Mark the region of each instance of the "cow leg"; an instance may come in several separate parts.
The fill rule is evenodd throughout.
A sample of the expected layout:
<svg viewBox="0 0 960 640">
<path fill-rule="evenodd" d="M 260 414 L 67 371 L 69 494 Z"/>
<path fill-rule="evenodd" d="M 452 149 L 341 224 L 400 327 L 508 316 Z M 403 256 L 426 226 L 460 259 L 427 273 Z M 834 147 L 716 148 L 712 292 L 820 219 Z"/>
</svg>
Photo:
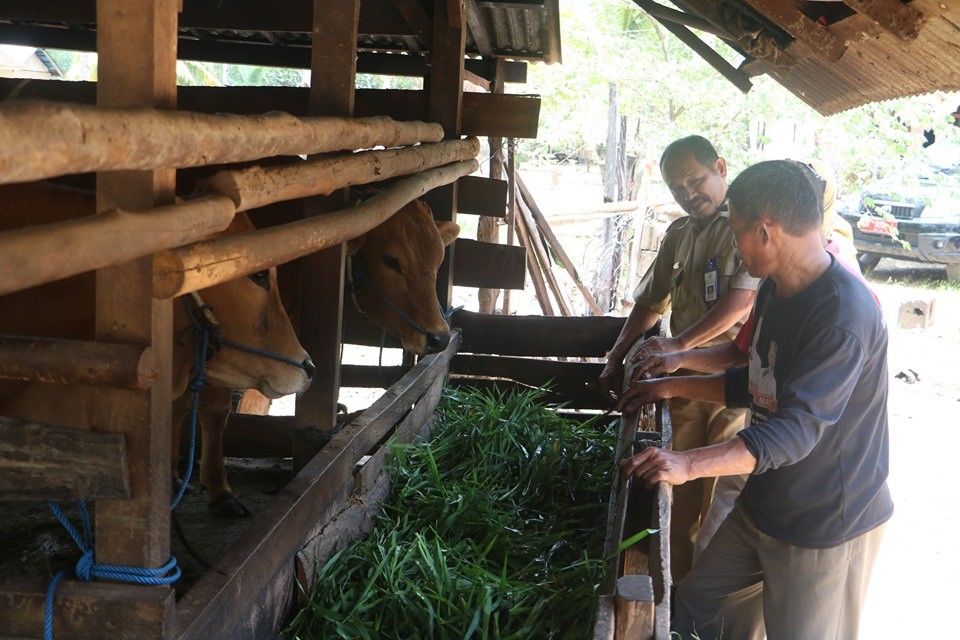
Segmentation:
<svg viewBox="0 0 960 640">
<path fill-rule="evenodd" d="M 209 507 L 217 515 L 225 517 L 240 517 L 250 515 L 249 510 L 234 497 L 228 482 L 224 460 L 223 435 L 230 412 L 232 401 L 232 390 L 208 386 L 201 396 L 200 416 L 202 432 L 201 481 L 207 490 Z"/>
<path fill-rule="evenodd" d="M 174 401 L 171 414 L 171 476 L 174 496 L 177 492 L 180 484 L 179 467 L 179 463 L 181 447 L 181 433 L 184 420 L 188 417 L 192 404 L 192 393 L 186 392 Z"/>
</svg>

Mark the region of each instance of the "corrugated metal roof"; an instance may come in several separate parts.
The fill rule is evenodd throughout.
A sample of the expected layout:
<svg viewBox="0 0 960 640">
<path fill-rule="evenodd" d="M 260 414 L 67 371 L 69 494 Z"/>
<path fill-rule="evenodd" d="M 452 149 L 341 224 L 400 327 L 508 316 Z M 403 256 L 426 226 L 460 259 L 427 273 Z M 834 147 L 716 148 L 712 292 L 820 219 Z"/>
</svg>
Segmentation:
<svg viewBox="0 0 960 640">
<path fill-rule="evenodd" d="M 753 74 L 765 72 L 822 114 L 829 115 L 871 102 L 932 92 L 960 90 L 960 0 L 916 0 L 912 2 L 851 0 L 845 5 L 835 2 L 790 2 L 786 0 L 735 0 L 707 5 L 702 1 L 679 0 L 676 4 L 688 12 L 700 16 L 731 35 L 730 44 L 750 59 L 742 68 Z M 891 16 L 884 6 L 895 12 L 900 6 L 918 12 L 923 17 L 914 23 L 920 28 L 915 38 L 906 39 L 870 16 L 854 12 L 861 4 L 882 22 Z M 799 19 L 809 22 L 789 35 L 783 19 L 775 15 L 784 5 L 816 15 L 819 4 L 825 11 L 842 5 L 848 15 L 818 24 L 814 18 L 803 15 Z M 768 36 L 767 45 L 772 41 L 787 42 L 777 52 L 779 60 L 759 49 L 751 50 L 750 43 L 758 41 L 758 29 Z M 832 59 L 817 40 L 826 36 L 845 46 L 839 59 Z M 738 10 L 749 17 L 739 21 L 731 18 Z M 725 12 L 713 11 L 712 6 L 726 5 Z M 910 24 L 909 15 L 901 24 Z M 759 23 L 750 20 L 759 15 Z"/>
</svg>

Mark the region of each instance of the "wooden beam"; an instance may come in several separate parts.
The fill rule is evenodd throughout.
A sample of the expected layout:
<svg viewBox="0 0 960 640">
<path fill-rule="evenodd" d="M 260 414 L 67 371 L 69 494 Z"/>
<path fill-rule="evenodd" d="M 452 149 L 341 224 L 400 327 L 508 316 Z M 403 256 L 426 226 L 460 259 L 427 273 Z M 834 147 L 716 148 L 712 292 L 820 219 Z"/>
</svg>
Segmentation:
<svg viewBox="0 0 960 640">
<path fill-rule="evenodd" d="M 517 357 L 457 354 L 451 365 L 451 373 L 459 375 L 513 380 L 532 387 L 549 387 L 556 394 L 570 400 L 578 408 L 593 408 L 604 409 L 609 408 L 609 402 L 600 396 L 598 380 L 604 365 L 600 363 L 589 363 Z"/>
<path fill-rule="evenodd" d="M 157 358 L 157 382 L 146 391 L 101 388 L 97 396 L 95 421 L 103 430 L 123 434 L 126 440 L 131 491 L 129 500 L 98 500 L 95 516 L 96 557 L 99 563 L 154 568 L 166 564 L 170 558 L 170 464 L 171 454 L 172 304 L 152 299 L 152 258 L 146 257 L 96 271 L 96 340 L 152 346 Z M 98 60 L 97 106 L 104 109 L 173 109 L 176 105 L 176 43 L 179 0 L 156 0 L 132 13 L 126 0 L 100 0 L 96 1 Z M 97 174 L 97 210 L 140 209 L 169 204 L 174 200 L 175 172 L 171 165 L 153 165 L 154 171 L 113 171 Z M 44 163 L 50 163 L 56 154 L 48 139 L 40 153 Z M 136 134 L 116 132 L 125 145 L 138 146 Z M 148 155 L 156 148 L 146 139 L 135 153 Z M 49 122 L 38 130 L 48 132 Z M 104 168 L 94 164 L 89 170 Z M 92 129 L 88 135 L 98 137 Z"/>
<path fill-rule="evenodd" d="M 616 582 L 615 598 L 616 624 L 615 636 L 616 640 L 650 640 L 654 637 L 654 597 L 652 581 L 649 575 L 626 575 L 619 578 Z"/>
<path fill-rule="evenodd" d="M 873 21 L 883 29 L 903 41 L 912 41 L 918 36 L 927 18 L 916 8 L 915 3 L 908 4 L 897 0 L 844 0 L 851 9 Z"/>
<path fill-rule="evenodd" d="M 471 214 L 494 218 L 504 218 L 506 214 L 507 194 L 508 183 L 504 180 L 476 176 L 465 176 L 458 181 L 458 193 L 457 212 L 463 214 Z"/>
<path fill-rule="evenodd" d="M 727 62 L 724 58 L 687 28 L 683 26 L 655 16 L 653 17 L 664 26 L 664 27 L 695 52 L 730 82 L 745 94 L 752 88 L 752 83 L 748 77 Z"/>
<path fill-rule="evenodd" d="M 429 44 L 432 40 L 432 35 L 433 27 L 431 18 L 416 0 L 391 0 L 392 3 L 407 24 L 413 31 L 422 43 Z"/>
<path fill-rule="evenodd" d="M 529 241 L 532 246 L 541 270 L 563 316 L 573 316 L 571 306 L 565 291 L 560 285 L 553 270 L 554 261 L 547 248 L 543 238 L 528 206 L 522 198 L 518 198 L 517 202 L 528 237 Z"/>
<path fill-rule="evenodd" d="M 236 209 L 232 200 L 225 196 L 209 196 L 181 204 L 173 204 L 140 211 L 127 211 L 116 209 L 99 214 L 51 224 L 34 226 L 0 234 L 0 295 L 146 256 L 159 251 L 198 241 L 227 228 L 235 216 Z"/>
<path fill-rule="evenodd" d="M 459 336 L 453 336 L 446 351 L 423 358 L 405 378 L 389 390 L 366 411 L 332 439 L 258 516 L 241 537 L 225 554 L 183 597 L 177 604 L 177 637 L 181 640 L 216 640 L 252 636 L 239 630 L 252 623 L 250 614 L 265 592 L 280 591 L 270 608 L 258 608 L 258 616 L 285 624 L 289 599 L 296 588 L 291 575 L 296 552 L 324 525 L 316 520 L 345 489 L 349 495 L 351 475 L 357 462 L 382 440 L 438 378 L 445 377 L 451 360 L 459 344 Z M 280 631 L 274 628 L 272 638 Z"/>
<path fill-rule="evenodd" d="M 101 640 L 106 636 L 118 640 L 164 640 L 170 637 L 174 626 L 175 604 L 175 592 L 171 589 L 151 588 L 137 588 L 130 585 L 104 582 L 81 582 L 63 579 L 56 590 L 53 625 L 54 637 L 75 640 Z M 44 610 L 48 579 L 0 579 L 0 638 L 43 638 Z"/>
<path fill-rule="evenodd" d="M 464 238 L 457 238 L 455 252 L 454 285 L 467 287 L 523 290 L 525 279 L 525 268 L 526 252 L 520 247 L 477 241 Z"/>
<path fill-rule="evenodd" d="M 537 258 L 536 250 L 533 245 L 534 239 L 524 217 L 519 203 L 519 199 L 515 199 L 516 204 L 513 209 L 514 216 L 514 223 L 519 243 L 526 250 L 527 267 L 534 289 L 537 301 L 544 316 L 551 316 L 555 315 L 546 287 L 546 283 Z"/>
<path fill-rule="evenodd" d="M 202 191 L 226 195 L 235 203 L 239 212 L 255 209 L 280 201 L 330 194 L 337 190 L 352 186 L 378 182 L 399 176 L 407 176 L 452 163 L 470 160 L 478 156 L 480 149 L 479 141 L 475 137 L 396 149 L 386 149 L 323 157 L 309 161 L 265 167 L 253 166 L 242 169 L 219 172 L 203 183 Z"/>
<path fill-rule="evenodd" d="M 493 56 L 493 52 L 488 34 L 479 11 L 476 0 L 466 0 L 466 4 L 467 22 L 475 43 L 480 54 L 484 57 L 489 58 Z"/>
<path fill-rule="evenodd" d="M 81 498 L 86 500 L 107 499 L 127 499 L 130 493 L 125 444 L 122 434 L 96 432 L 59 427 L 51 425 L 0 417 L 0 501 L 50 500 L 61 501 Z"/>
<path fill-rule="evenodd" d="M 156 254 L 153 295 L 160 299 L 170 298 L 211 286 L 313 253 L 357 237 L 379 225 L 407 204 L 441 185 L 447 185 L 478 169 L 478 162 L 473 160 L 435 168 L 400 181 L 361 204 L 341 211 L 247 233 L 205 241 Z"/>
<path fill-rule="evenodd" d="M 108 386 L 143 390 L 148 388 L 158 379 L 158 363 L 153 348 L 136 345 L 104 343 L 10 336 L 0 336 L 0 378 L 51 383 Z"/>
<path fill-rule="evenodd" d="M 452 326 L 463 331 L 463 343 L 461 351 L 469 353 L 526 356 L 580 357 L 603 357 L 615 341 L 625 321 L 624 317 L 591 317 L 547 318 L 540 316 L 508 316 L 480 314 L 462 310 L 452 316 Z"/>
<path fill-rule="evenodd" d="M 420 122 L 400 123 L 386 119 L 366 120 L 350 118 L 296 118 L 286 114 L 274 113 L 257 117 L 220 114 L 215 115 L 148 109 L 112 108 L 106 104 L 95 108 L 76 105 L 13 101 L 0 107 L 0 181 L 7 183 L 33 181 L 63 175 L 97 171 L 150 170 L 248 161 L 276 155 L 296 155 L 368 148 L 378 145 L 389 147 L 439 141 L 444 133 L 438 125 Z"/>
<path fill-rule="evenodd" d="M 702 17 L 667 7 L 651 0 L 634 0 L 634 3 L 651 16 L 660 19 L 708 33 L 729 40 L 733 39 L 730 33 L 716 26 Z"/>
<path fill-rule="evenodd" d="M 809 18 L 797 9 L 795 5 L 785 0 L 748 0 L 750 4 L 767 18 L 773 21 L 793 37 L 808 46 L 821 59 L 828 62 L 835 62 L 841 58 L 846 50 L 846 44 L 827 30 L 824 26 Z"/>
</svg>

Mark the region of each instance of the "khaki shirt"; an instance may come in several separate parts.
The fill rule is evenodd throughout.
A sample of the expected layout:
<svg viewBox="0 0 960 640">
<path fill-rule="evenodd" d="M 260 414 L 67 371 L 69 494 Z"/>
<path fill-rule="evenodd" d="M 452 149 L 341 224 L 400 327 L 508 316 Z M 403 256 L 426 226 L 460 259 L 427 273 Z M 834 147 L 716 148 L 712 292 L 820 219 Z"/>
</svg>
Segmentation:
<svg viewBox="0 0 960 640">
<path fill-rule="evenodd" d="M 710 220 L 702 222 L 688 215 L 673 222 L 666 231 L 656 258 L 638 284 L 633 295 L 636 304 L 644 306 L 662 315 L 671 309 L 670 324 L 671 334 L 675 336 L 702 318 L 729 289 L 757 290 L 759 279 L 750 276 L 735 245 L 734 236 L 727 219 L 728 213 L 723 209 Z M 717 286 L 716 299 L 708 302 L 706 275 L 708 271 L 708 261 L 717 274 Z M 742 320 L 724 334 L 704 344 L 715 344 L 735 337 Z"/>
</svg>

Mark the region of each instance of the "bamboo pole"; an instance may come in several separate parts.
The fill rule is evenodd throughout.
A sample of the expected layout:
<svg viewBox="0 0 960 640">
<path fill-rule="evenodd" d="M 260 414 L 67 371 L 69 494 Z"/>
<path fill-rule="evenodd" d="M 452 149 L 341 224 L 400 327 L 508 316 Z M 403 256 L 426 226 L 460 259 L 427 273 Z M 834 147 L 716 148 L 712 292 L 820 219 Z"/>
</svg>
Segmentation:
<svg viewBox="0 0 960 640">
<path fill-rule="evenodd" d="M 328 195 L 341 188 L 383 180 L 402 175 L 409 175 L 454 162 L 475 158 L 481 149 L 476 137 L 400 149 L 367 151 L 288 165 L 262 168 L 257 166 L 239 170 L 218 172 L 203 185 L 204 192 L 222 193 L 233 199 L 239 211 L 245 211 L 281 201 L 320 195 Z"/>
<path fill-rule="evenodd" d="M 403 180 L 356 207 L 250 233 L 201 242 L 157 254 L 154 260 L 154 297 L 170 298 L 217 284 L 286 262 L 357 237 L 379 225 L 410 202 L 438 186 L 449 184 L 461 177 L 474 172 L 478 167 L 476 159 L 436 168 Z"/>
<path fill-rule="evenodd" d="M 315 117 L 301 118 L 276 112 L 255 116 L 200 113 L 139 108 L 114 108 L 35 101 L 12 101 L 0 107 L 0 183 L 33 181 L 68 174 L 102 171 L 178 168 L 247 161 L 282 155 L 301 155 L 384 146 L 406 146 L 421 142 L 437 142 L 443 138 L 442 126 L 434 123 L 398 122 L 386 117 L 366 118 Z"/>
<path fill-rule="evenodd" d="M 595 315 L 600 316 L 604 315 L 589 289 L 583 284 L 575 267 L 560 243 L 542 212 L 518 173 L 517 182 L 521 196 L 528 206 L 540 230 L 544 235 L 547 241 L 552 247 Z"/>
<path fill-rule="evenodd" d="M 517 201 L 527 232 L 528 237 L 545 278 L 546 282 L 552 291 L 561 315 L 568 317 L 572 316 L 570 305 L 565 294 L 560 286 L 552 269 L 552 261 L 539 233 L 537 226 L 530 211 L 522 197 L 518 197 Z"/>
<path fill-rule="evenodd" d="M 197 241 L 228 227 L 235 215 L 234 202 L 226 196 L 207 196 L 184 203 L 159 207 L 143 211 L 128 211 L 117 209 L 102 214 L 56 223 L 26 228 L 0 234 L 0 295 L 24 289 L 113 264 L 118 264 L 162 250 Z M 4 215 L 13 215 L 16 211 L 8 211 Z"/>
<path fill-rule="evenodd" d="M 0 336 L 0 378 L 53 383 L 105 386 L 142 390 L 148 389 L 158 377 L 158 365 L 155 353 L 151 348 L 138 345 L 5 336 Z"/>
<path fill-rule="evenodd" d="M 516 232 L 515 228 L 516 206 L 517 193 L 515 180 L 516 172 L 516 161 L 515 152 L 516 140 L 511 138 L 507 142 L 508 149 L 507 160 L 508 204 L 506 217 L 507 231 L 507 238 L 506 245 L 513 246 Z M 510 315 L 510 306 L 511 296 L 510 289 L 504 289 L 503 296 L 502 315 Z"/>
</svg>

